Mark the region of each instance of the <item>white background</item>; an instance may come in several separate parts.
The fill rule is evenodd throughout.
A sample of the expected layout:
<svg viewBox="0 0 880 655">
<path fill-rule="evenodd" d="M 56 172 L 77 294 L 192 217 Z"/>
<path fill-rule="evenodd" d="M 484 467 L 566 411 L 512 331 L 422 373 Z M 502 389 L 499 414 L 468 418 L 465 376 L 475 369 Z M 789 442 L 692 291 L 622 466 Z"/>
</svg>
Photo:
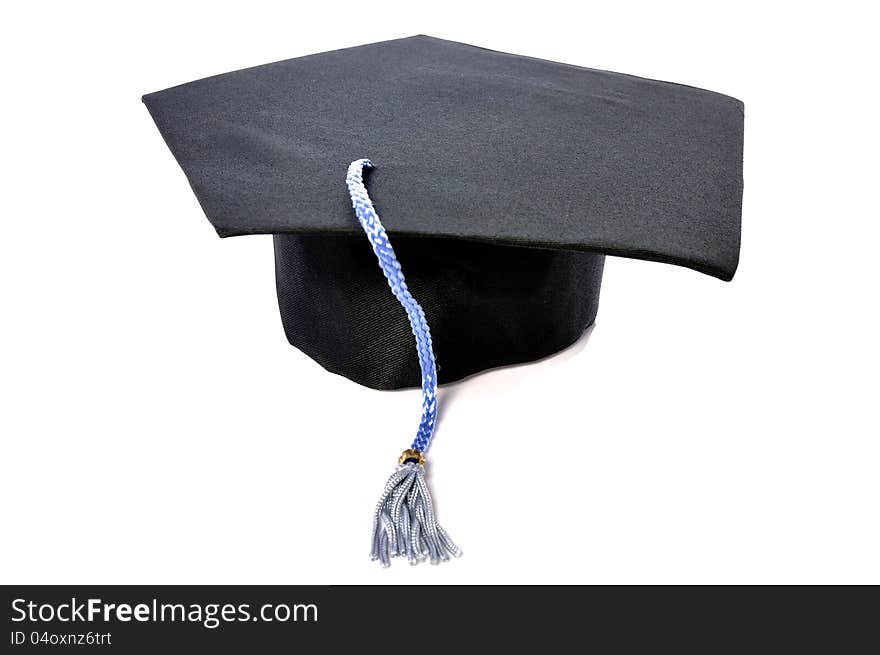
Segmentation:
<svg viewBox="0 0 880 655">
<path fill-rule="evenodd" d="M 601 3 L 276 3 L 205 3 L 34 3 L 4 10 L 3 29 L 0 362 L 0 581 L 7 583 L 880 583 L 877 264 L 878 214 L 876 23 L 854 3 L 834 3 L 832 12 L 804 3 Z M 670 266 L 609 258 L 596 327 L 574 347 L 544 362 L 491 372 L 444 389 L 430 472 L 441 521 L 465 550 L 464 557 L 442 567 L 410 567 L 400 560 L 384 571 L 367 558 L 371 512 L 381 487 L 418 422 L 419 392 L 378 393 L 328 373 L 286 343 L 277 310 L 270 236 L 218 240 L 140 100 L 141 94 L 241 67 L 421 32 L 509 52 L 700 86 L 741 98 L 746 105 L 745 189 L 741 264 L 732 284 Z"/>
</svg>

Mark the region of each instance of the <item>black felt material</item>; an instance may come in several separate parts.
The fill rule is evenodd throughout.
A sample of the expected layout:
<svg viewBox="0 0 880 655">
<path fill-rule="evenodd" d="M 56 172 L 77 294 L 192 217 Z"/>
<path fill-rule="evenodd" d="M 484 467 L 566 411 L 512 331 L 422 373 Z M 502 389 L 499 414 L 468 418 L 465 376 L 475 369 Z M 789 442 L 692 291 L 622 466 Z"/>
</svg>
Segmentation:
<svg viewBox="0 0 880 655">
<path fill-rule="evenodd" d="M 348 162 L 369 156 L 377 167 L 369 179 L 370 190 L 390 235 L 423 235 L 590 251 L 662 261 L 686 266 L 727 280 L 733 276 L 738 262 L 742 184 L 743 105 L 736 99 L 696 88 L 502 53 L 424 36 L 417 36 L 284 61 L 212 77 L 144 96 L 144 100 L 164 137 L 185 172 L 207 216 L 222 236 L 261 233 L 357 233 L 343 181 Z"/>
<path fill-rule="evenodd" d="M 188 178 L 204 210 L 221 236 L 274 233 L 278 299 L 287 339 L 327 369 L 373 388 L 388 389 L 420 385 L 414 341 L 405 313 L 390 292 L 352 210 L 344 182 L 348 163 L 367 156 L 377 166 L 364 177 L 415 297 L 423 305 L 432 333 L 441 384 L 490 368 L 538 359 L 572 344 L 595 319 L 605 254 L 621 255 L 683 265 L 726 280 L 732 278 L 738 262 L 742 187 L 743 105 L 736 99 L 696 88 L 506 54 L 424 36 L 419 36 L 294 59 L 221 75 L 144 96 L 144 102 Z"/>
<path fill-rule="evenodd" d="M 486 369 L 534 360 L 555 353 L 576 341 L 596 317 L 605 256 L 592 253 L 513 247 L 451 239 L 399 237 L 393 245 L 406 276 L 408 287 L 423 307 L 431 330 L 440 383 L 452 382 Z M 275 247 L 277 287 L 283 325 L 289 341 L 327 369 L 378 390 L 420 386 L 420 371 L 411 329 L 403 309 L 391 293 L 366 239 L 362 236 L 275 235 Z"/>
</svg>

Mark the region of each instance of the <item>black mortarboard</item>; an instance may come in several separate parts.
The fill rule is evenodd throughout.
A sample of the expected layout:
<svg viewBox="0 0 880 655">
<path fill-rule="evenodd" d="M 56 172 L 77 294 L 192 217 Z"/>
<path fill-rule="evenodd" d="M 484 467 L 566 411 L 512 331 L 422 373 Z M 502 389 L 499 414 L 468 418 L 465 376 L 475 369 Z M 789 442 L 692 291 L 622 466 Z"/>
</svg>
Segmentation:
<svg viewBox="0 0 880 655">
<path fill-rule="evenodd" d="M 489 368 L 542 358 L 574 342 L 595 319 L 605 254 L 682 265 L 728 281 L 738 262 L 742 187 L 743 104 L 734 98 L 692 87 L 501 53 L 423 35 L 298 58 L 216 76 L 146 95 L 144 101 L 219 235 L 274 234 L 278 299 L 287 339 L 326 368 L 370 387 L 388 389 L 420 385 L 420 371 L 427 413 L 436 410 L 431 373 L 435 351 L 440 384 Z M 393 554 L 439 559 L 457 551 L 435 522 L 422 477 L 423 452 L 434 426 L 430 416 L 385 491 L 374 524 L 374 555 L 384 561 Z M 369 200 L 367 187 L 387 228 L 393 251 Z"/>
</svg>

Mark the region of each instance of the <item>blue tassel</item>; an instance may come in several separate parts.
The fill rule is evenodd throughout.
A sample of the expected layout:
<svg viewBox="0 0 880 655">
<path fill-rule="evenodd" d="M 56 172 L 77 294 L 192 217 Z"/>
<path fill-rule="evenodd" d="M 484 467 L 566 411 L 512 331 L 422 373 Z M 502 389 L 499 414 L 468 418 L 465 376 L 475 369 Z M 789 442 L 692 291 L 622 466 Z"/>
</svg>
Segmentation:
<svg viewBox="0 0 880 655">
<path fill-rule="evenodd" d="M 425 477 L 425 454 L 432 438 L 437 416 L 437 388 L 436 365 L 428 323 L 422 308 L 409 291 L 399 262 L 363 183 L 363 169 L 373 167 L 368 158 L 354 161 L 349 167 L 346 182 L 356 216 L 368 238 L 393 294 L 405 309 L 413 331 L 422 377 L 422 414 L 416 436 L 410 448 L 401 455 L 398 468 L 387 482 L 374 514 L 371 556 L 385 566 L 389 566 L 391 557 L 406 556 L 412 565 L 426 559 L 435 564 L 462 553 L 436 521 L 433 505 Z"/>
</svg>

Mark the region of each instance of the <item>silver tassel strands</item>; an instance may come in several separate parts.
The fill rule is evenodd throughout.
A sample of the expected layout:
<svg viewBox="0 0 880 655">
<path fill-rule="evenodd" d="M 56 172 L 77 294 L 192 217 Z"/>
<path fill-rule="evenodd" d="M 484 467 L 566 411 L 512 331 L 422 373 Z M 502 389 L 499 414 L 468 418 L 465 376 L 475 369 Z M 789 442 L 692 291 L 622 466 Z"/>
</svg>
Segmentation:
<svg viewBox="0 0 880 655">
<path fill-rule="evenodd" d="M 371 557 L 385 567 L 389 566 L 391 557 L 406 557 L 412 565 L 428 559 L 433 565 L 447 560 L 452 556 L 458 557 L 462 551 L 453 542 L 436 520 L 431 497 L 425 478 L 424 456 L 418 451 L 408 450 L 401 457 L 401 463 L 386 484 L 374 514 Z"/>
</svg>

